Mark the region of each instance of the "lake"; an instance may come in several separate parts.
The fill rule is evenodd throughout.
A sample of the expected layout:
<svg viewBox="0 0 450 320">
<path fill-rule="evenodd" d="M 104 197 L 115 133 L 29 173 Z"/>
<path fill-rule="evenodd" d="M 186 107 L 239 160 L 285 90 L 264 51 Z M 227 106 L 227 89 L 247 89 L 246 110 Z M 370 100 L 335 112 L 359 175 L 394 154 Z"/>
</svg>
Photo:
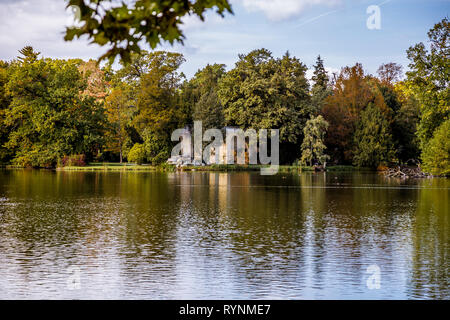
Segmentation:
<svg viewBox="0 0 450 320">
<path fill-rule="evenodd" d="M 450 210 L 449 206 L 450 180 L 443 178 L 408 180 L 389 179 L 374 173 L 309 173 L 262 176 L 257 173 L 224 173 L 68 172 L 37 170 L 0 170 L 0 299 L 306 299 L 449 299 Z"/>
</svg>

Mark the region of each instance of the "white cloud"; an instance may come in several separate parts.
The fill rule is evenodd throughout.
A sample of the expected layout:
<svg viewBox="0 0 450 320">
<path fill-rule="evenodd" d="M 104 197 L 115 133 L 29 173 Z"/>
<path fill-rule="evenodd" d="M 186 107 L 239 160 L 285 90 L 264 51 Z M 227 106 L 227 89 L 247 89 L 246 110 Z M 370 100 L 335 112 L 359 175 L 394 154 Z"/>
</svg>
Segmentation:
<svg viewBox="0 0 450 320">
<path fill-rule="evenodd" d="M 214 26 L 228 24 L 226 25 L 235 24 L 235 18 L 228 14 L 224 17 L 218 15 L 212 11 L 207 11 L 204 16 L 205 18 L 203 22 L 198 16 L 194 15 L 187 15 L 181 19 L 182 23 L 181 29 L 186 32 L 187 31 L 202 29 L 207 29 L 210 27 Z"/>
<path fill-rule="evenodd" d="M 18 50 L 27 45 L 31 45 L 45 57 L 54 57 L 63 58 L 78 57 L 87 59 L 100 57 L 102 50 L 98 46 L 88 45 L 87 41 L 83 40 L 75 40 L 72 42 L 65 42 L 63 39 L 66 25 L 69 25 L 71 18 L 70 12 L 65 10 L 66 2 L 59 0 L 18 0 L 14 1 L 8 0 L 0 0 L 0 43 L 2 43 L 2 48 L 0 51 L 0 59 L 7 60 L 15 58 L 18 54 Z"/>
<path fill-rule="evenodd" d="M 305 10 L 313 6 L 322 5 L 330 6 L 335 6 L 341 4 L 343 0 L 234 0 L 242 3 L 245 8 L 250 11 L 262 11 L 269 19 L 273 21 L 277 21 L 284 20 L 292 18 L 297 17 L 302 14 Z"/>
<path fill-rule="evenodd" d="M 0 60 L 10 60 L 16 57 L 20 49 L 27 45 L 33 46 L 35 50 L 41 52 L 43 57 L 64 58 L 78 58 L 87 59 L 100 57 L 108 48 L 90 44 L 84 39 L 75 39 L 69 43 L 63 40 L 66 26 L 73 25 L 73 14 L 70 10 L 66 10 L 67 1 L 59 0 L 0 0 L 0 42 L 2 46 L 0 53 Z M 204 22 L 194 15 L 184 17 L 182 28 L 188 39 L 192 33 L 197 32 L 225 24 L 230 25 L 235 22 L 235 18 L 229 14 L 223 19 L 213 11 L 206 13 Z M 191 43 L 182 51 L 192 54 L 198 51 L 200 44 Z M 144 44 L 144 48 L 148 48 L 148 44 Z"/>
</svg>

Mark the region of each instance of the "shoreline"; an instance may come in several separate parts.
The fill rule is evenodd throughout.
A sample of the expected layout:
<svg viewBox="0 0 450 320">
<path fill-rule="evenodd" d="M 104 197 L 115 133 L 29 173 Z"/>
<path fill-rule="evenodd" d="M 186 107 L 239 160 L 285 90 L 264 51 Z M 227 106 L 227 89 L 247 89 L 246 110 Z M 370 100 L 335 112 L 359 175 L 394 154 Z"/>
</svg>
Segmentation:
<svg viewBox="0 0 450 320">
<path fill-rule="evenodd" d="M 162 165 L 158 166 L 129 164 L 109 163 L 91 163 L 85 166 L 72 166 L 52 168 L 30 168 L 8 165 L 0 167 L 1 169 L 14 170 L 47 170 L 71 172 L 90 172 L 94 171 L 101 172 L 121 172 L 125 171 L 130 172 L 255 172 L 269 166 L 257 165 L 221 165 L 199 166 L 189 166 L 178 168 L 174 165 Z M 368 168 L 362 168 L 351 166 L 331 166 L 326 168 L 325 172 L 376 172 L 376 170 Z M 313 172 L 315 172 L 314 167 L 309 167 L 286 165 L 279 165 L 279 173 Z"/>
</svg>

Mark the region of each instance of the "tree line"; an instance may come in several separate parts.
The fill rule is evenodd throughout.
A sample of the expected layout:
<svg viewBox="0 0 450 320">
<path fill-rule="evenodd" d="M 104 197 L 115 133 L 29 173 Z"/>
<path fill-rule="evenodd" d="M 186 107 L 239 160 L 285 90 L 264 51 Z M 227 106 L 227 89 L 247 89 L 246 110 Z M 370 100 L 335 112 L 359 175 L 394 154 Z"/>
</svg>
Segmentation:
<svg viewBox="0 0 450 320">
<path fill-rule="evenodd" d="M 307 66 L 288 52 L 278 59 L 266 48 L 239 55 L 234 67 L 227 71 L 224 64 L 209 64 L 188 80 L 179 68 L 185 60 L 182 54 L 162 51 L 131 53 L 127 62 L 123 62 L 118 70 L 114 70 L 110 62 L 101 68 L 92 60 L 87 62 L 80 59 L 67 60 L 44 58 L 31 47 L 24 47 L 17 58 L 11 61 L 0 61 L 0 162 L 21 166 L 48 167 L 93 161 L 125 161 L 157 165 L 167 161 L 174 143 L 170 139 L 172 131 L 192 124 L 194 120 L 201 120 L 205 129 L 235 126 L 247 129 L 280 128 L 280 161 L 285 164 L 342 164 L 373 168 L 420 161 L 424 169 L 434 174 L 450 174 L 449 65 L 449 23 L 446 17 L 428 32 L 429 46 L 419 43 L 409 48 L 407 54 L 410 61 L 409 70 L 404 78 L 401 65 L 393 63 L 382 64 L 375 75 L 368 74 L 360 63 L 345 67 L 331 76 L 326 72 L 323 59 L 319 56 L 314 67 L 312 81 L 306 78 Z"/>
</svg>

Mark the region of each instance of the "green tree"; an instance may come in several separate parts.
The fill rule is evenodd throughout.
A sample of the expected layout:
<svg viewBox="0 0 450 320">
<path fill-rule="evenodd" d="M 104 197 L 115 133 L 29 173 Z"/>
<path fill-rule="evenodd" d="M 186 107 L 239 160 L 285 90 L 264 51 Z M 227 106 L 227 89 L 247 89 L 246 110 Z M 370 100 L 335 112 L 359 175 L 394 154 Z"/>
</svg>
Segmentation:
<svg viewBox="0 0 450 320">
<path fill-rule="evenodd" d="M 129 85 L 122 83 L 121 85 L 114 88 L 106 99 L 105 104 L 105 110 L 108 122 L 108 128 L 106 132 L 106 151 L 110 151 L 119 154 L 119 160 L 121 164 L 123 161 L 123 157 L 127 155 L 126 147 L 130 142 L 129 130 L 133 116 L 137 109 L 131 104 Z"/>
<path fill-rule="evenodd" d="M 395 145 L 398 152 L 398 157 L 400 161 L 405 162 L 412 159 L 415 160 L 419 159 L 420 153 L 418 138 L 416 133 L 418 124 L 420 119 L 419 116 L 419 104 L 415 96 L 411 91 L 410 87 L 407 82 L 397 82 L 393 89 L 395 93 L 395 98 L 399 105 L 398 109 L 395 110 L 391 127 Z"/>
<path fill-rule="evenodd" d="M 319 116 L 312 118 L 306 122 L 306 124 L 303 130 L 304 134 L 303 142 L 301 147 L 302 151 L 302 155 L 301 160 L 302 164 L 309 164 L 311 167 L 316 161 L 320 164 L 324 164 L 329 157 L 325 153 L 326 147 L 324 143 L 324 138 L 326 131 L 328 127 L 328 124 L 320 114 Z"/>
<path fill-rule="evenodd" d="M 219 80 L 225 75 L 225 65 L 221 64 L 215 64 L 213 65 L 208 65 L 203 69 L 198 71 L 195 75 L 189 82 L 191 93 L 191 99 L 193 99 L 193 120 L 199 120 L 203 122 L 203 127 L 205 130 L 213 128 L 222 128 L 225 123 L 222 104 L 217 93 Z"/>
<path fill-rule="evenodd" d="M 234 68 L 221 78 L 219 85 L 218 95 L 224 109 L 225 124 L 229 126 L 237 126 L 245 129 L 252 128 L 256 130 L 276 128 L 280 129 L 280 154 L 284 157 L 280 160 L 284 163 L 290 163 L 299 157 L 299 146 L 303 137 L 303 127 L 314 111 L 314 107 L 310 104 L 309 85 L 305 76 L 306 66 L 287 52 L 282 58 L 273 58 L 271 52 L 266 49 L 261 49 L 253 51 L 246 55 L 241 54 Z"/>
<path fill-rule="evenodd" d="M 329 82 L 329 78 L 324 66 L 324 62 L 320 55 L 317 58 L 316 63 L 314 66 L 314 70 L 313 74 L 312 79 L 314 82 L 313 88 L 317 87 L 323 90 L 327 88 Z"/>
<path fill-rule="evenodd" d="M 394 159 L 395 153 L 390 130 L 389 123 L 380 109 L 372 103 L 369 103 L 368 107 L 361 113 L 361 119 L 358 124 L 354 139 L 355 150 L 354 151 L 353 164 L 360 167 L 376 167 L 382 164 L 388 164 Z"/>
<path fill-rule="evenodd" d="M 171 133 L 177 128 L 186 124 L 187 115 L 179 107 L 181 104 L 179 92 L 184 75 L 178 72 L 179 66 L 184 62 L 184 58 L 181 54 L 161 51 L 149 53 L 148 72 L 142 75 L 140 79 L 137 95 L 137 114 L 133 120 L 133 124 L 143 139 L 148 161 L 154 164 L 160 163 L 168 159 L 170 155 L 171 145 Z"/>
<path fill-rule="evenodd" d="M 416 135 L 418 119 L 418 107 L 417 100 L 411 95 L 411 91 L 405 82 L 398 82 L 402 77 L 402 66 L 391 62 L 380 66 L 378 70 L 378 80 L 373 79 L 373 83 L 376 85 L 376 89 L 381 93 L 384 101 L 383 112 L 390 124 L 392 135 L 397 157 L 400 162 L 404 163 L 410 160 L 415 160 L 419 158 L 418 145 Z"/>
<path fill-rule="evenodd" d="M 260 129 L 280 128 L 280 143 L 295 144 L 300 142 L 302 138 L 302 130 L 313 111 L 310 101 L 309 92 L 309 86 L 305 76 L 306 66 L 296 58 L 290 56 L 288 52 L 281 58 L 273 58 L 271 52 L 265 49 L 253 50 L 247 55 L 239 55 L 239 59 L 234 69 L 230 70 L 219 82 L 218 96 L 223 105 L 226 125 L 237 126 L 245 129 L 249 128 Z"/>
<path fill-rule="evenodd" d="M 112 82 L 111 80 L 113 86 L 118 84 L 121 82 L 125 82 L 130 85 L 135 87 L 139 86 L 139 82 L 144 75 L 150 72 L 152 60 L 155 57 L 147 51 L 143 50 L 139 53 L 131 53 L 129 63 L 125 63 L 125 62 L 121 60 L 120 63 L 121 68 L 112 76 Z M 106 65 L 111 66 L 111 64 L 109 63 Z"/>
<path fill-rule="evenodd" d="M 450 38 L 449 33 L 450 27 L 448 18 L 445 18 L 434 26 L 427 34 L 431 45 L 428 51 L 422 42 L 410 48 L 407 52 L 410 62 L 409 66 L 411 70 L 407 74 L 407 81 L 411 86 L 418 101 L 420 106 L 420 120 L 417 133 L 419 138 L 421 150 L 425 150 L 429 141 L 438 127 L 449 118 L 450 112 L 450 63 L 449 59 L 450 53 Z"/>
<path fill-rule="evenodd" d="M 5 123 L 10 129 L 5 147 L 14 154 L 13 163 L 24 166 L 54 166 L 65 155 L 80 154 L 84 153 L 91 154 L 95 153 L 102 143 L 103 129 L 103 108 L 91 97 L 79 94 L 86 89 L 87 83 L 78 70 L 78 63 L 74 61 L 42 59 L 19 64 L 15 63 L 6 87 L 11 99 L 10 107 L 6 110 Z"/>
<path fill-rule="evenodd" d="M 225 12 L 232 13 L 231 4 L 226 0 L 135 0 L 112 4 L 110 0 L 69 0 L 67 6 L 76 6 L 79 20 L 77 25 L 66 29 L 65 40 L 70 42 L 76 37 L 81 37 L 86 35 L 91 42 L 101 46 L 108 45 L 109 49 L 100 59 L 108 58 L 113 61 L 118 54 L 124 62 L 130 62 L 131 53 L 140 53 L 139 43 L 146 42 L 154 49 L 161 41 L 167 41 L 171 43 L 178 42 L 182 43 L 184 36 L 180 27 L 183 23 L 182 18 L 186 16 L 195 15 L 203 21 L 207 10 L 214 8 L 219 15 L 223 16 Z"/>
<path fill-rule="evenodd" d="M 311 92 L 311 103 L 315 108 L 317 112 L 321 111 L 323 107 L 325 99 L 329 96 L 332 92 L 329 86 L 329 78 L 327 73 L 325 69 L 323 59 L 318 55 L 316 63 L 314 66 L 314 70 L 312 78 L 313 84 Z"/>
<path fill-rule="evenodd" d="M 19 53 L 22 55 L 17 58 L 22 64 L 23 64 L 35 62 L 40 54 L 40 52 L 36 52 L 32 46 L 26 46 L 20 50 L 19 49 Z"/>
<path fill-rule="evenodd" d="M 422 154 L 423 165 L 423 169 L 426 171 L 436 175 L 450 175 L 450 119 L 442 123 L 440 127 L 436 129 L 436 130 L 433 136 L 429 141 Z"/>
<path fill-rule="evenodd" d="M 6 90 L 6 86 L 9 80 L 9 72 L 10 68 L 8 63 L 0 60 L 0 163 L 6 163 L 9 159 L 9 154 L 8 150 L 4 147 L 4 143 L 7 141 L 9 130 L 8 126 L 6 125 L 5 118 L 7 110 L 10 104 L 10 96 Z"/>
</svg>

